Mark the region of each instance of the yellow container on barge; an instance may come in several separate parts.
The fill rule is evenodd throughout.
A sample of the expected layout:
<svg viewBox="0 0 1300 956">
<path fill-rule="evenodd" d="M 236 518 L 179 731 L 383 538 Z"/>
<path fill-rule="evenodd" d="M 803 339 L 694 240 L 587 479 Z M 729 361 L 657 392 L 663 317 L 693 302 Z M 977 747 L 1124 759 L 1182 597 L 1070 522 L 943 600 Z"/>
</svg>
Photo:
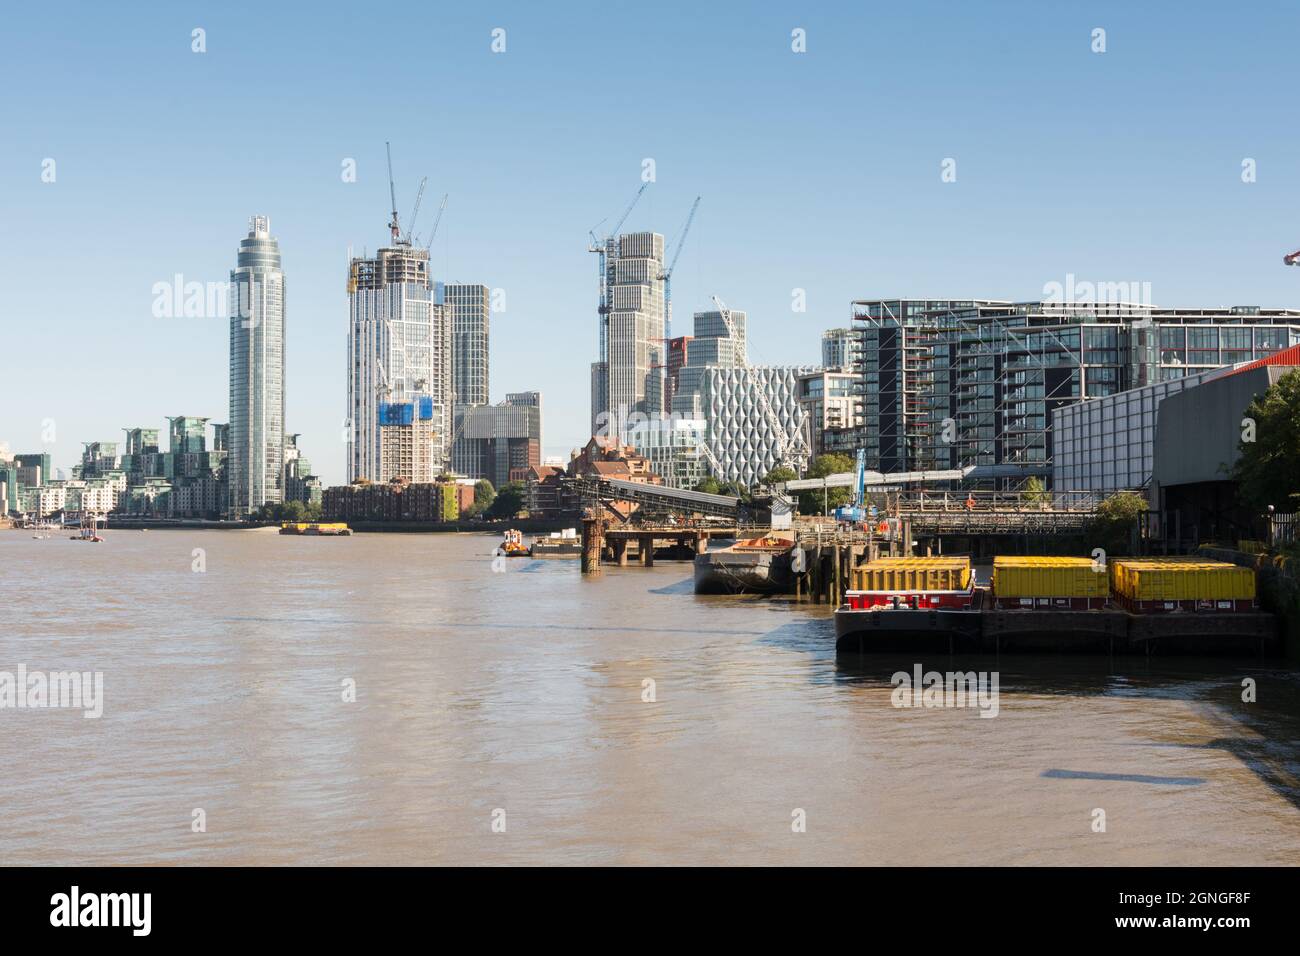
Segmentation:
<svg viewBox="0 0 1300 956">
<path fill-rule="evenodd" d="M 1176 558 L 1116 559 L 1110 562 L 1112 587 L 1116 595 L 1131 602 L 1164 601 L 1247 601 L 1256 598 L 1256 580 L 1254 570 L 1229 563 L 1193 557 Z"/>
<path fill-rule="evenodd" d="M 298 522 L 283 522 L 278 533 L 285 535 L 340 536 L 352 535 L 352 530 L 344 523 Z"/>
<path fill-rule="evenodd" d="M 881 558 L 852 570 L 852 589 L 862 591 L 916 592 L 923 591 L 966 591 L 971 585 L 971 569 L 968 557 L 928 557 Z"/>
<path fill-rule="evenodd" d="M 1047 556 L 999 556 L 994 559 L 992 585 L 994 595 L 999 598 L 1108 598 L 1110 586 L 1105 568 L 1090 558 Z"/>
</svg>

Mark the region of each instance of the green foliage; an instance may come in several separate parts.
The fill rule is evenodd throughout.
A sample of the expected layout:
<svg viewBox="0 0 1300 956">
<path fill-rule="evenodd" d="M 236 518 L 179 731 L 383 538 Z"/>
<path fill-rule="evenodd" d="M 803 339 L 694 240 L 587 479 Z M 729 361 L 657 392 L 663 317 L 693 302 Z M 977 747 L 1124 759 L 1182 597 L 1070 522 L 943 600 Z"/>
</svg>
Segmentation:
<svg viewBox="0 0 1300 956">
<path fill-rule="evenodd" d="M 1239 447 L 1240 456 L 1233 470 L 1232 476 L 1239 484 L 1239 497 L 1245 504 L 1262 511 L 1272 504 L 1278 512 L 1291 512 L 1300 508 L 1300 371 L 1291 371 L 1282 376 L 1246 409 L 1244 417 L 1253 420 L 1253 427 L 1244 427 Z"/>
<path fill-rule="evenodd" d="M 807 515 L 832 513 L 836 508 L 851 502 L 854 489 L 847 487 L 836 487 L 824 490 L 801 491 L 798 496 L 798 506 L 800 513 Z M 856 462 L 847 455 L 836 453 L 828 453 L 815 458 L 810 464 L 805 475 L 806 478 L 820 478 L 839 473 L 856 473 Z"/>
<path fill-rule="evenodd" d="M 271 522 L 306 522 L 319 521 L 321 516 L 321 508 L 319 503 L 306 504 L 300 501 L 291 501 L 286 503 L 276 504 L 266 503 L 254 515 L 256 520 Z"/>
<path fill-rule="evenodd" d="M 794 469 L 787 466 L 777 466 L 770 471 L 767 475 L 762 478 L 762 484 L 769 486 L 783 483 L 797 479 L 797 474 Z"/>
<path fill-rule="evenodd" d="M 694 490 L 706 493 L 739 497 L 747 501 L 751 498 L 750 490 L 736 482 L 719 482 L 713 475 L 708 475 L 698 482 Z"/>
<path fill-rule="evenodd" d="M 486 512 L 486 516 L 492 518 L 512 518 L 523 508 L 525 497 L 525 486 L 520 482 L 515 481 L 508 483 L 497 492 Z"/>
<path fill-rule="evenodd" d="M 1044 482 L 1038 476 L 1031 476 L 1026 481 L 1021 492 L 1022 501 L 1032 504 L 1036 504 L 1049 502 L 1051 497 L 1046 490 Z"/>
<path fill-rule="evenodd" d="M 711 475 L 707 475 L 695 486 L 694 490 L 704 493 L 715 494 L 721 494 L 721 486 L 717 479 Z"/>
<path fill-rule="evenodd" d="M 719 494 L 738 497 L 745 501 L 751 500 L 751 494 L 749 488 L 736 482 L 724 482 L 719 487 Z"/>
<path fill-rule="evenodd" d="M 1087 531 L 1088 548 L 1103 548 L 1109 555 L 1130 553 L 1134 530 L 1138 526 L 1138 522 L 1148 509 L 1148 502 L 1141 495 L 1130 492 L 1119 492 L 1103 500 L 1097 508 L 1097 516 Z"/>
<path fill-rule="evenodd" d="M 469 507 L 461 511 L 459 517 L 463 519 L 468 519 L 486 513 L 492 505 L 496 497 L 496 493 L 491 482 L 486 479 L 479 479 L 474 485 L 474 501 Z"/>
</svg>

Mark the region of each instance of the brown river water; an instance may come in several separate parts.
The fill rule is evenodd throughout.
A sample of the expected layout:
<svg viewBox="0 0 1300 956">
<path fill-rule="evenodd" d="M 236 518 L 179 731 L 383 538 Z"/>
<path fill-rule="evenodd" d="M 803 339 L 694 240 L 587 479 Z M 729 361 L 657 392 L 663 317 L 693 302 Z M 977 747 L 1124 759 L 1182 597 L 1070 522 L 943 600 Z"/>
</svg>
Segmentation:
<svg viewBox="0 0 1300 956">
<path fill-rule="evenodd" d="M 828 609 L 757 597 L 695 597 L 688 563 L 614 569 L 584 581 L 574 560 L 491 559 L 498 538 L 464 535 L 361 534 L 342 539 L 284 537 L 268 532 L 117 531 L 100 545 L 0 531 L 0 672 L 102 671 L 102 717 L 87 720 L 77 708 L 0 708 L 0 864 L 1292 864 L 1300 862 L 1300 682 L 1294 672 L 1250 662 L 1053 656 L 951 661 L 946 657 L 836 657 Z M 918 663 L 927 669 L 999 671 L 998 716 L 982 719 L 977 708 L 895 708 L 889 677 Z M 1258 702 L 1242 703 L 1242 679 L 1256 680 Z"/>
</svg>

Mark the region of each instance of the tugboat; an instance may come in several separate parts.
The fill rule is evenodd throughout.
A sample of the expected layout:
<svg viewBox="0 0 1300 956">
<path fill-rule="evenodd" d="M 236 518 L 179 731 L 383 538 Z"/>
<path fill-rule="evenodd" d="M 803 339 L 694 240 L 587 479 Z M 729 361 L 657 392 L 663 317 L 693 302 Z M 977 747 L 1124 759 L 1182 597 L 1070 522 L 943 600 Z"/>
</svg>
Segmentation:
<svg viewBox="0 0 1300 956">
<path fill-rule="evenodd" d="M 511 529 L 504 532 L 504 541 L 499 550 L 504 557 L 529 557 L 529 548 L 523 544 L 521 533 L 517 530 Z"/>
</svg>

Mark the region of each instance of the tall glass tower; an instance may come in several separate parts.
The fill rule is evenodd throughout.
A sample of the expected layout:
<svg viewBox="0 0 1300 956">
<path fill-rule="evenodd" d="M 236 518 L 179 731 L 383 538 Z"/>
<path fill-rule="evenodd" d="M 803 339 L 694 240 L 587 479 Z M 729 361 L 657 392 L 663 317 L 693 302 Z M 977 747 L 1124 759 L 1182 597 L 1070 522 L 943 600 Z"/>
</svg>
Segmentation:
<svg viewBox="0 0 1300 956">
<path fill-rule="evenodd" d="M 231 294 L 229 392 L 230 403 L 229 442 L 227 465 L 230 507 L 234 517 L 241 518 L 267 504 L 284 502 L 284 281 L 278 242 L 269 235 L 269 218 L 255 215 L 250 221 L 250 232 L 240 243 L 236 268 L 229 274 Z"/>
</svg>

